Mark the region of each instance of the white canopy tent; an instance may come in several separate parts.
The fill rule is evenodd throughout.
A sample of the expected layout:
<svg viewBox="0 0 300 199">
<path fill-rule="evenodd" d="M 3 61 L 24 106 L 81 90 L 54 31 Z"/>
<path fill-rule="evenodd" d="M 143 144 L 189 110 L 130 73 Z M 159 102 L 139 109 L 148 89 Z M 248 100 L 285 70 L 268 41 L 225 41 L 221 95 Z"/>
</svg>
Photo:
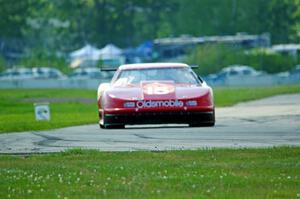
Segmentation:
<svg viewBox="0 0 300 199">
<path fill-rule="evenodd" d="M 100 52 L 99 53 L 100 59 L 113 59 L 120 58 L 122 55 L 122 49 L 121 49 L 116 46 L 112 44 L 107 44 L 104 48 L 100 49 Z"/>
<path fill-rule="evenodd" d="M 82 67 L 87 66 L 97 66 L 99 62 L 97 61 L 101 60 L 102 65 L 119 65 L 123 63 L 125 58 L 122 55 L 122 49 L 121 49 L 116 46 L 112 44 L 107 44 L 104 48 L 100 49 L 98 49 L 88 44 L 82 48 L 77 50 L 70 53 L 71 62 L 70 67 L 72 68 L 76 68 L 80 66 Z"/>
<path fill-rule="evenodd" d="M 88 44 L 82 48 L 72 52 L 71 54 L 70 52 L 70 56 L 72 60 L 76 59 L 91 60 L 99 60 L 99 58 L 101 50 L 98 49 Z"/>
</svg>

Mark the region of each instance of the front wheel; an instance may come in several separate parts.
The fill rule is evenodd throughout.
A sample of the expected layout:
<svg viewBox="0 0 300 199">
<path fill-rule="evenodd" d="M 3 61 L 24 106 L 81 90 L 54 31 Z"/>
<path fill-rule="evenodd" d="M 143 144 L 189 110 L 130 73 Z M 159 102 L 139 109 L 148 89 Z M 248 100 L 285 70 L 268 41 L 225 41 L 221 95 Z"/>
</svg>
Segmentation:
<svg viewBox="0 0 300 199">
<path fill-rule="evenodd" d="M 99 125 L 101 129 L 105 129 L 105 126 L 101 124 L 99 124 Z"/>
<path fill-rule="evenodd" d="M 194 123 L 190 124 L 189 123 L 189 127 L 211 127 L 215 126 L 215 123 L 213 122 L 211 123 L 198 123 L 192 124 Z"/>
<path fill-rule="evenodd" d="M 123 124 L 107 124 L 106 120 L 107 122 L 107 120 L 105 115 L 104 114 L 102 120 L 100 117 L 100 121 L 99 125 L 101 129 L 121 129 L 125 128 L 125 125 Z"/>
<path fill-rule="evenodd" d="M 212 115 L 212 117 L 206 122 L 200 123 L 202 122 L 196 123 L 198 122 L 192 123 L 191 124 L 190 122 L 189 127 L 211 127 L 215 126 L 215 110 L 214 108 Z"/>
<path fill-rule="evenodd" d="M 106 125 L 106 129 L 124 129 L 125 127 L 125 125 L 119 124 L 117 125 Z"/>
<path fill-rule="evenodd" d="M 109 124 L 103 124 L 105 125 L 99 124 L 100 128 L 103 129 L 124 129 L 125 127 L 125 125 L 119 124 L 118 125 L 114 124 L 115 125 Z"/>
</svg>

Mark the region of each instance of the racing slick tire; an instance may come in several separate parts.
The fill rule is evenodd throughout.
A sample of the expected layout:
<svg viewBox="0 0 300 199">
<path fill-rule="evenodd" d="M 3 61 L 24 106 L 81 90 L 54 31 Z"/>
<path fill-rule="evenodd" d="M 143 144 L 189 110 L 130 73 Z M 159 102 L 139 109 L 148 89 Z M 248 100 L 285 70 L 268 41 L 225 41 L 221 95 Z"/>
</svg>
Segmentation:
<svg viewBox="0 0 300 199">
<path fill-rule="evenodd" d="M 125 125 L 123 124 L 106 124 L 105 120 L 106 121 L 107 120 L 105 115 L 103 119 L 103 124 L 100 123 L 99 125 L 101 129 L 124 129 L 125 127 Z"/>
<path fill-rule="evenodd" d="M 211 127 L 215 125 L 215 123 L 213 122 L 211 123 L 193 123 L 189 124 L 189 127 Z"/>
<path fill-rule="evenodd" d="M 106 129 L 124 129 L 125 127 L 126 126 L 121 124 L 115 125 L 116 124 L 112 125 L 106 125 Z"/>
<path fill-rule="evenodd" d="M 189 123 L 189 127 L 211 127 L 215 126 L 215 110 L 213 110 L 212 118 L 211 121 L 207 121 L 202 123 L 202 122 L 193 123 Z"/>
<path fill-rule="evenodd" d="M 116 124 L 112 125 L 108 124 L 101 125 L 103 124 L 99 124 L 100 128 L 103 129 L 124 129 L 125 127 L 126 126 L 121 124 L 115 125 Z"/>
</svg>

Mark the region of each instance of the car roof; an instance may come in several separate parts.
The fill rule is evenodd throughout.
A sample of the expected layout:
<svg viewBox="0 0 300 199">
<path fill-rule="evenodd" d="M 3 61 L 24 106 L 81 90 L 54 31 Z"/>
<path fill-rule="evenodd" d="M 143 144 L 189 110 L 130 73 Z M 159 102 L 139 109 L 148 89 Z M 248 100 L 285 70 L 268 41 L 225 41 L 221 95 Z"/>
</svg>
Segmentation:
<svg viewBox="0 0 300 199">
<path fill-rule="evenodd" d="M 186 64 L 180 63 L 139 63 L 137 64 L 129 64 L 121 65 L 119 68 L 119 70 L 123 70 L 136 69 L 153 68 L 161 68 L 178 67 L 190 67 Z"/>
</svg>

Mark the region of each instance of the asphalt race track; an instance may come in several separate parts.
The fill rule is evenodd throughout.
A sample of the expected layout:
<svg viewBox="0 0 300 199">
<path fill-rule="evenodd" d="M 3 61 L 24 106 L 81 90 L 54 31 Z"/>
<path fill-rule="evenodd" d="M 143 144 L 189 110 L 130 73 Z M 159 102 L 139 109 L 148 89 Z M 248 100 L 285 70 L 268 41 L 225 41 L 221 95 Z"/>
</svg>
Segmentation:
<svg viewBox="0 0 300 199">
<path fill-rule="evenodd" d="M 125 151 L 148 150 L 154 151 L 158 150 L 191 149 L 217 147 L 266 147 L 290 145 L 291 146 L 300 146 L 300 94 L 282 95 L 251 102 L 239 104 L 233 107 L 216 109 L 216 115 L 217 119 L 215 127 L 190 128 L 184 125 L 155 125 L 133 126 L 126 126 L 126 129 L 116 130 L 107 130 L 99 129 L 98 124 L 92 125 L 78 126 L 46 131 L 17 133 L 0 134 L 0 153 L 12 153 L 16 154 L 29 153 L 56 152 L 71 148 L 79 148 L 98 149 L 104 151 Z"/>
</svg>

